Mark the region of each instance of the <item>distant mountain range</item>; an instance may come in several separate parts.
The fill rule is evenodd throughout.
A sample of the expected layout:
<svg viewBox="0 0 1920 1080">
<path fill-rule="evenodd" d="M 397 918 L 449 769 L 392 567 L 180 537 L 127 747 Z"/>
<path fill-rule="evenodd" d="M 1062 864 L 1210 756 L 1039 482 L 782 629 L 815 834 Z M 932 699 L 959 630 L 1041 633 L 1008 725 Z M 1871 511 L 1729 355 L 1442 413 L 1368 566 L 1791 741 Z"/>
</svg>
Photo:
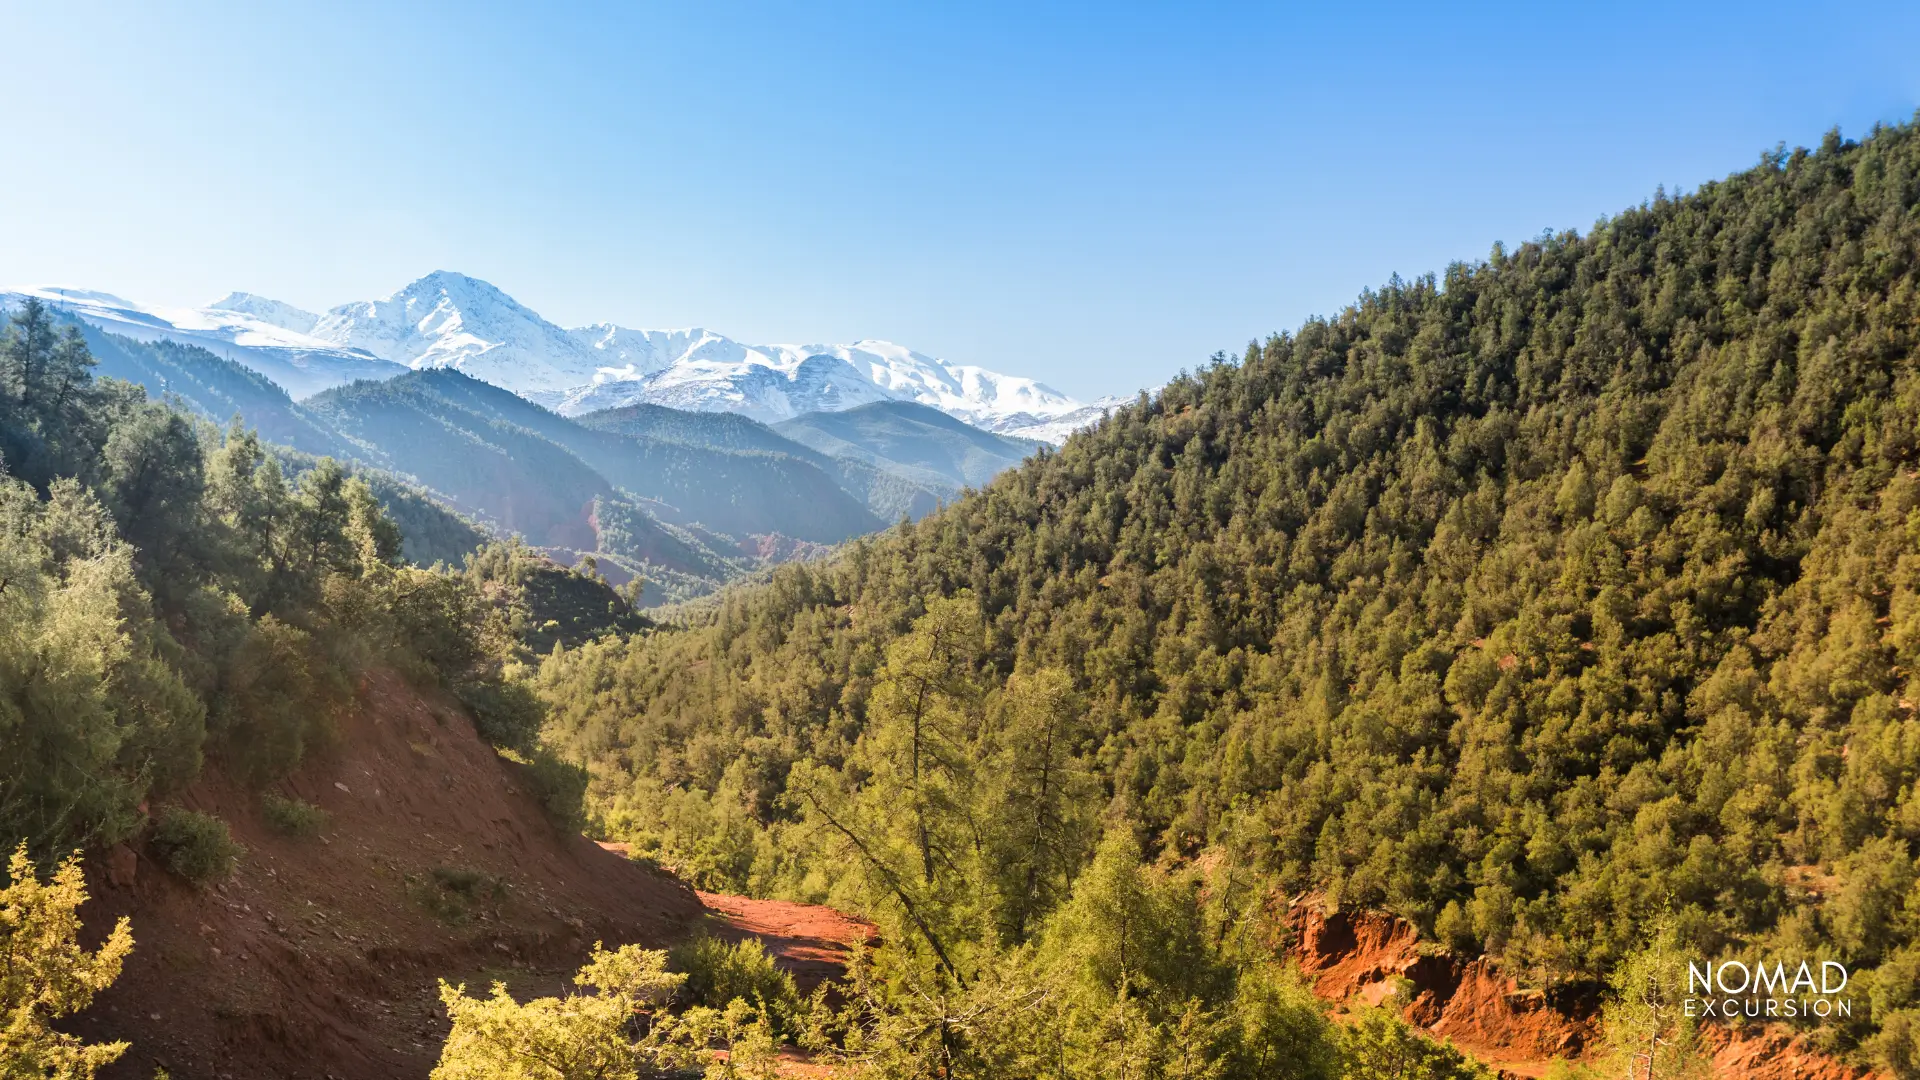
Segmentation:
<svg viewBox="0 0 1920 1080">
<path fill-rule="evenodd" d="M 810 555 L 908 516 L 916 519 L 1033 453 L 1041 444 L 984 431 L 915 401 L 882 400 L 837 413 L 801 414 L 775 429 L 746 416 L 635 404 L 568 417 L 455 369 L 435 367 L 346 383 L 298 401 L 256 369 L 169 336 L 140 341 L 77 318 L 100 364 L 96 373 L 135 382 L 216 424 L 237 416 L 283 450 L 288 466 L 298 471 L 323 454 L 348 462 L 371 482 L 406 534 L 410 558 L 457 561 L 492 532 L 516 536 L 568 564 L 590 554 L 616 585 L 638 575 L 648 581 L 645 604 L 689 598 L 770 564 Z M 235 349 L 284 348 L 248 338 L 231 343 Z"/>
<path fill-rule="evenodd" d="M 30 294 L 99 329 L 138 340 L 196 345 L 266 376 L 300 400 L 359 379 L 388 379 L 410 370 L 449 367 L 567 415 L 645 404 L 701 412 L 732 412 L 771 424 L 809 413 L 840 411 L 881 402 L 916 402 L 987 431 L 1056 443 L 1102 416 L 1118 399 L 1083 404 L 1034 380 L 943 361 L 890 342 L 865 340 L 851 344 L 749 345 L 703 329 L 643 330 L 603 323 L 568 329 L 555 325 L 484 280 L 438 270 L 381 299 L 344 304 L 321 315 L 249 293 L 234 293 L 205 308 L 152 308 L 103 292 L 61 287 L 33 287 L 0 294 L 0 302 L 15 303 Z"/>
</svg>

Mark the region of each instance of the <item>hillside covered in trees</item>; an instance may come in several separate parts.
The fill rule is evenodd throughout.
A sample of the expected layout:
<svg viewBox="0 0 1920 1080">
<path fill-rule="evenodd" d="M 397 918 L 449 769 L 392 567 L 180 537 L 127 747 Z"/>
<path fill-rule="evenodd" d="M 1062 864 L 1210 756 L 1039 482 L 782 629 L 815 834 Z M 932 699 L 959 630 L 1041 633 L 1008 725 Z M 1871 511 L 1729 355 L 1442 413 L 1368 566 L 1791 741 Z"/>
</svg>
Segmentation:
<svg viewBox="0 0 1920 1080">
<path fill-rule="evenodd" d="M 288 774 L 312 748 L 327 746 L 363 669 L 387 667 L 469 699 L 497 744 L 530 752 L 538 708 L 503 679 L 504 665 L 524 641 L 544 631 L 576 642 L 590 636 L 548 620 L 547 609 L 604 608 L 592 621 L 642 625 L 602 581 L 584 601 L 570 582 L 547 586 L 538 595 L 568 590 L 572 599 L 528 607 L 526 581 L 566 573 L 519 568 L 529 557 L 515 548 L 493 549 L 471 570 L 426 569 L 405 560 L 402 532 L 369 485 L 329 458 L 276 457 L 254 432 L 235 424 L 224 431 L 148 397 L 140 385 L 93 376 L 96 360 L 78 328 L 60 326 L 38 303 L 27 304 L 0 339 L 0 664 L 0 834 L 26 841 L 40 860 L 77 848 L 104 849 L 147 828 L 145 804 L 178 795 L 211 759 L 235 780 L 261 785 Z"/>
<path fill-rule="evenodd" d="M 1364 293 L 1353 306 L 1192 372 L 951 506 L 819 565 L 793 565 L 664 629 L 559 652 L 541 670 L 551 740 L 592 771 L 592 802 L 609 831 L 702 884 L 837 901 L 873 914 L 902 949 L 868 1030 L 970 1075 L 1045 1076 L 1031 1055 L 1112 1052 L 1121 1031 L 1158 1032 L 1165 1048 L 1225 1034 L 1264 984 L 1213 966 L 1258 898 L 1314 889 L 1334 904 L 1385 908 L 1456 951 L 1490 954 L 1537 987 L 1602 981 L 1664 926 L 1699 956 L 1826 956 L 1850 965 L 1861 1008 L 1813 1036 L 1902 1076 L 1920 1075 L 1920 205 L 1920 131 L 1909 125 L 1763 157 L 1755 168 L 1602 221 Z M 1176 917 L 1204 881 L 1214 924 Z M 1045 993 L 1041 973 L 1069 971 L 1076 991 Z"/>
</svg>

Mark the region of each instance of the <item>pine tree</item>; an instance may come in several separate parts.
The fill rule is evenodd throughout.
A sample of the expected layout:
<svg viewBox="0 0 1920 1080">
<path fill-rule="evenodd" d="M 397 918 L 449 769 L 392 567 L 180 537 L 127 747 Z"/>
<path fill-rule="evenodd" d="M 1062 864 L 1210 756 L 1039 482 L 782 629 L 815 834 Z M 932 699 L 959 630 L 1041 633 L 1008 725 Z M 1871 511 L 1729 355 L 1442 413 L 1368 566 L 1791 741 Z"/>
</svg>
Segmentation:
<svg viewBox="0 0 1920 1080">
<path fill-rule="evenodd" d="M 37 297 L 28 297 L 19 311 L 11 316 L 8 332 L 0 343 L 0 358 L 4 359 L 6 380 L 17 402 L 26 410 L 32 410 L 52 359 L 55 347 L 55 328 L 46 306 Z"/>
</svg>

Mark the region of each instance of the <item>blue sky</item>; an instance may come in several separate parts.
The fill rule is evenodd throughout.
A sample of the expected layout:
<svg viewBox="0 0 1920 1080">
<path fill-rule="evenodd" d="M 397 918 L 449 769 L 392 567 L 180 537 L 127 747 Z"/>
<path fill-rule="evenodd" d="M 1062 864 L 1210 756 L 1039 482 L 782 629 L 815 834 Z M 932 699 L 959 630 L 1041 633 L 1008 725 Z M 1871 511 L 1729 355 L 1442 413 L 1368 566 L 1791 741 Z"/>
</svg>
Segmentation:
<svg viewBox="0 0 1920 1080">
<path fill-rule="evenodd" d="M 5 149 L 0 151 L 0 282 L 83 284 L 155 303 L 201 304 L 239 288 L 313 308 L 382 295 L 433 268 L 486 277 L 556 322 L 708 327 L 752 342 L 888 338 L 952 360 L 1038 377 L 1078 397 L 1127 391 L 1343 304 L 1396 271 L 1409 277 L 1554 228 L 1581 228 L 1666 186 L 1687 188 L 1751 165 L 1763 149 L 1910 119 L 1920 99 L 1920 4 L 1411 5 L 571 4 L 559 15 L 507 4 L 31 4 L 0 0 Z"/>
</svg>

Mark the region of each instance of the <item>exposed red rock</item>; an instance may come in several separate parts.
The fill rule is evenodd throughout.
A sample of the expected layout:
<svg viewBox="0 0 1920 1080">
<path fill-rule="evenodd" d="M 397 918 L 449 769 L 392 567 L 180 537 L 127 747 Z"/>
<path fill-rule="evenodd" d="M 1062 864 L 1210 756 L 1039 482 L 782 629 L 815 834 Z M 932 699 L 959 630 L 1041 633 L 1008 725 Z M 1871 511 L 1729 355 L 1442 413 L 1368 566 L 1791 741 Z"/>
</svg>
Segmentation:
<svg viewBox="0 0 1920 1080">
<path fill-rule="evenodd" d="M 1593 993 L 1567 992 L 1554 995 L 1522 988 L 1489 957 L 1461 958 L 1443 947 L 1422 943 L 1414 926 L 1384 912 L 1328 911 L 1312 897 L 1289 904 L 1281 919 L 1291 932 L 1289 951 L 1324 1001 L 1378 1004 L 1393 992 L 1400 978 L 1410 983 L 1406 1019 L 1510 1077 L 1541 1077 L 1554 1059 L 1580 1060 L 1597 1038 L 1599 1002 Z M 1716 1080 L 1886 1080 L 1872 1071 L 1838 1061 L 1809 1044 L 1805 1037 L 1781 1027 L 1753 1025 L 1736 1031 L 1710 1023 L 1701 1030 L 1712 1052 L 1711 1071 Z"/>
</svg>

